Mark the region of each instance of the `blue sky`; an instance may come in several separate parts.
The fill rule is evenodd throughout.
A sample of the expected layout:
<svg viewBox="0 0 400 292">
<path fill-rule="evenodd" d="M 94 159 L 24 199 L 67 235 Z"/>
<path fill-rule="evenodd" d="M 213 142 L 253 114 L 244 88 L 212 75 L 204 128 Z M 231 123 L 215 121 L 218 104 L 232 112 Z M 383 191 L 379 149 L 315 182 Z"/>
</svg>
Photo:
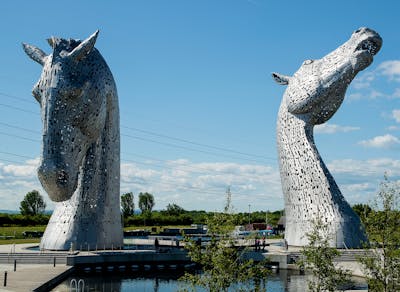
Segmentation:
<svg viewBox="0 0 400 292">
<path fill-rule="evenodd" d="M 21 41 L 33 44 L 51 54 L 46 39 L 51 36 L 84 39 L 100 28 L 100 33 L 96 44 L 112 71 L 118 87 L 121 112 L 121 193 L 146 191 L 154 193 L 157 208 L 162 209 L 169 203 L 175 203 L 187 209 L 222 210 L 226 187 L 231 186 L 233 204 L 237 211 L 254 210 L 275 210 L 284 207 L 278 170 L 275 132 L 277 112 L 285 88 L 273 83 L 270 73 L 275 71 L 289 75 L 294 73 L 305 59 L 321 58 L 347 40 L 353 31 L 364 25 L 380 32 L 384 44 L 371 66 L 359 74 L 348 89 L 345 101 L 337 113 L 328 123 L 316 130 L 315 139 L 319 150 L 349 203 L 368 202 L 376 191 L 386 171 L 393 180 L 399 179 L 400 121 L 400 26 L 398 1 L 304 1 L 234 0 L 225 1 L 3 1 L 0 20 L 1 39 L 0 76 L 0 209 L 16 210 L 25 193 L 36 188 L 43 193 L 35 171 L 40 153 L 41 127 L 39 106 L 31 95 L 31 88 L 40 76 L 41 67 L 26 56 L 21 47 Z M 45 196 L 50 210 L 54 204 Z"/>
</svg>

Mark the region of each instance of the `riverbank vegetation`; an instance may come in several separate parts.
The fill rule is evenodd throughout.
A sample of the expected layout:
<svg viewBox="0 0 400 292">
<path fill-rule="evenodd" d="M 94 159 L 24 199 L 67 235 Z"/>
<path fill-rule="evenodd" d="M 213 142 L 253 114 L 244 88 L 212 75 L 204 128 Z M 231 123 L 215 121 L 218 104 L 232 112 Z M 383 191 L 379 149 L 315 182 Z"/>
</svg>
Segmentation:
<svg viewBox="0 0 400 292">
<path fill-rule="evenodd" d="M 358 257 L 358 261 L 362 266 L 364 273 L 367 277 L 368 288 L 370 292 L 396 292 L 400 291 L 400 187 L 399 182 L 390 182 L 386 176 L 384 180 L 381 184 L 380 189 L 373 201 L 368 204 L 359 204 L 352 207 L 359 215 L 366 231 L 369 242 L 365 244 L 364 248 L 363 255 Z M 301 268 L 305 269 L 312 274 L 308 284 L 309 291 L 336 291 L 340 285 L 348 281 L 348 272 L 335 265 L 334 259 L 340 256 L 340 252 L 335 248 L 330 248 L 328 242 L 329 236 L 334 236 L 328 233 L 327 226 L 320 220 L 316 220 L 311 231 L 306 236 L 310 244 L 302 248 L 302 259 L 299 264 Z"/>
<path fill-rule="evenodd" d="M 323 222 L 321 218 L 318 218 L 313 221 L 311 230 L 305 235 L 309 243 L 309 244 L 301 249 L 302 257 L 298 264 L 299 264 L 300 270 L 305 270 L 312 275 L 308 280 L 308 291 L 313 292 L 318 292 L 322 291 L 331 292 L 338 291 L 337 289 L 342 287 L 350 281 L 350 271 L 340 268 L 334 263 L 334 259 L 342 255 L 338 249 L 330 247 L 329 243 L 332 235 L 329 234 L 329 226 Z"/>
<path fill-rule="evenodd" d="M 369 292 L 396 292 L 400 291 L 400 187 L 399 182 L 392 182 L 385 176 L 384 180 L 381 184 L 380 189 L 374 200 L 371 204 L 371 210 L 360 215 L 363 221 L 368 235 L 369 243 L 363 256 L 358 259 L 363 266 L 364 271 L 368 277 Z"/>
<path fill-rule="evenodd" d="M 231 203 L 231 196 L 230 191 L 228 188 L 226 204 L 223 212 L 214 212 L 207 217 L 206 223 L 208 227 L 207 233 L 211 240 L 205 245 L 202 244 L 200 239 L 194 240 L 189 237 L 185 237 L 185 247 L 191 260 L 201 267 L 202 273 L 195 273 L 185 272 L 184 276 L 180 278 L 182 286 L 181 291 L 197 291 L 197 287 L 203 288 L 207 291 L 265 291 L 265 284 L 269 271 L 266 266 L 266 261 L 255 262 L 251 259 L 247 259 L 245 255 L 246 249 L 241 249 L 236 246 L 232 233 L 236 224 Z"/>
</svg>

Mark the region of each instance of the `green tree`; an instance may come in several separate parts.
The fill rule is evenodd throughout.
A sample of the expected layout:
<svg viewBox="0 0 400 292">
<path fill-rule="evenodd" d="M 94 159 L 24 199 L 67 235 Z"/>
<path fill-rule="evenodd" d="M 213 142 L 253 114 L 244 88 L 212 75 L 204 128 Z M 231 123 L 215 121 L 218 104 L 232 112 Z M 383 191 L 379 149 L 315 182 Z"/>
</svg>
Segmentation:
<svg viewBox="0 0 400 292">
<path fill-rule="evenodd" d="M 400 200 L 400 195 L 399 184 L 388 180 L 386 175 L 384 180 L 381 184 L 380 189 L 372 205 L 372 210 L 364 220 L 367 233 L 370 244 L 370 248 L 359 260 L 363 266 L 365 272 L 367 276 L 369 291 L 374 292 L 389 292 L 400 291 L 400 212 L 399 208 Z"/>
<path fill-rule="evenodd" d="M 340 252 L 335 248 L 329 247 L 329 241 L 330 237 L 328 225 L 324 224 L 320 218 L 313 221 L 311 230 L 305 235 L 309 242 L 307 246 L 303 247 L 302 252 L 301 251 L 303 258 L 300 260 L 299 265 L 301 269 L 311 272 L 312 276 L 308 281 L 308 287 L 309 291 L 316 292 L 326 291 L 333 292 L 337 290 L 337 288 L 345 284 L 349 281 L 350 277 L 349 271 L 336 267 L 333 262 L 334 258 L 340 256 Z"/>
<path fill-rule="evenodd" d="M 142 213 L 145 214 L 150 214 L 155 204 L 154 198 L 152 194 L 146 192 L 144 193 L 139 193 L 139 207 Z"/>
<path fill-rule="evenodd" d="M 228 188 L 227 202 L 223 213 L 214 213 L 207 219 L 208 235 L 212 238 L 208 243 L 203 246 L 197 241 L 185 236 L 185 246 L 192 261 L 198 264 L 202 267 L 202 273 L 197 274 L 193 274 L 186 272 L 184 276 L 179 279 L 192 290 L 196 290 L 196 286 L 204 288 L 208 291 L 228 291 L 228 289 L 234 289 L 234 291 L 247 291 L 251 290 L 258 291 L 266 290 L 261 286 L 269 272 L 265 267 L 265 262 L 256 263 L 244 257 L 245 251 L 240 251 L 235 245 L 235 241 L 232 235 L 234 227 L 234 217 L 232 213 L 232 207 L 230 199 L 230 192 Z"/>
<path fill-rule="evenodd" d="M 134 196 L 132 192 L 128 192 L 130 193 L 126 193 L 121 196 L 121 207 L 124 218 L 126 218 L 134 214 Z"/>
<path fill-rule="evenodd" d="M 44 202 L 43 198 L 37 190 L 33 190 L 33 191 L 27 193 L 24 198 L 20 203 L 20 211 L 22 215 L 31 215 L 33 216 L 44 213 L 46 207 L 46 203 Z"/>
<path fill-rule="evenodd" d="M 166 208 L 166 213 L 169 215 L 177 216 L 186 212 L 183 208 L 176 204 L 168 204 Z"/>
<path fill-rule="evenodd" d="M 367 204 L 363 204 L 359 203 L 361 204 L 356 204 L 352 206 L 352 208 L 355 212 L 360 218 L 365 225 L 365 223 L 364 219 L 368 217 L 372 210 L 372 208 Z"/>
</svg>

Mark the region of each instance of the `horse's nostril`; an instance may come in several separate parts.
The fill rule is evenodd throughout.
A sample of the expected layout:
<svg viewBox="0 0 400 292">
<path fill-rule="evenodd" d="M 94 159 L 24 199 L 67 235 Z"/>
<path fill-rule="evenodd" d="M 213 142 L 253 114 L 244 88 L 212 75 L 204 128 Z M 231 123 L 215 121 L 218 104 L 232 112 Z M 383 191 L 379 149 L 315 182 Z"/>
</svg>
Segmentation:
<svg viewBox="0 0 400 292">
<path fill-rule="evenodd" d="M 68 179 L 68 174 L 63 170 L 62 170 L 58 172 L 57 181 L 57 183 L 63 185 L 67 183 Z"/>
</svg>

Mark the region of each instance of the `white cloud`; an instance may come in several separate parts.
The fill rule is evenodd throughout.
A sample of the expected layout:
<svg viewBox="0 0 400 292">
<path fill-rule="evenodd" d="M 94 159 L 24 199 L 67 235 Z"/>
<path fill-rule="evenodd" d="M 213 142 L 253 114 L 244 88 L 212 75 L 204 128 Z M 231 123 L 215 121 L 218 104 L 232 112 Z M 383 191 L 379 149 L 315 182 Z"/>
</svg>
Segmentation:
<svg viewBox="0 0 400 292">
<path fill-rule="evenodd" d="M 363 95 L 361 93 L 357 92 L 358 93 L 354 93 L 347 95 L 346 100 L 353 101 L 359 100 L 363 98 Z"/>
<path fill-rule="evenodd" d="M 360 128 L 359 127 L 347 126 L 342 126 L 334 124 L 324 123 L 326 124 L 323 124 L 315 126 L 315 133 L 324 134 L 332 134 L 340 132 L 345 133 L 360 130 Z"/>
<path fill-rule="evenodd" d="M 173 160 L 163 162 L 138 164 L 123 162 L 121 166 L 121 193 L 133 191 L 136 199 L 139 192 L 151 192 L 155 197 L 157 209 L 164 209 L 168 203 L 175 203 L 186 209 L 222 210 L 224 205 L 226 188 L 230 185 L 232 193 L 232 201 L 236 211 L 246 211 L 251 203 L 251 210 L 277 210 L 283 208 L 283 202 L 279 172 L 277 166 L 267 165 L 245 164 L 229 162 L 211 162 L 195 163 L 188 160 Z M 386 158 L 371 160 L 337 160 L 327 164 L 343 193 L 350 203 L 365 202 L 374 193 L 385 172 L 390 176 L 400 176 L 400 161 Z M 19 203 L 27 192 L 37 188 L 44 195 L 49 210 L 54 206 L 40 186 L 36 173 L 27 172 L 27 177 L 16 176 L 22 173 L 13 171 L 5 173 L 4 168 L 11 165 L 0 164 L 0 198 L 2 202 L 2 209 L 18 209 Z M 17 166 L 23 168 L 32 166 L 32 161 L 19 165 L 12 165 L 13 170 Z"/>
<path fill-rule="evenodd" d="M 21 177 L 33 176 L 36 172 L 37 167 L 30 165 L 16 165 L 12 164 L 14 165 L 7 165 L 3 167 L 4 173 L 16 176 Z"/>
<path fill-rule="evenodd" d="M 347 98 L 350 101 L 354 101 L 364 99 L 368 99 L 387 98 L 391 98 L 395 96 L 385 94 L 372 88 L 368 88 L 369 90 L 362 93 L 358 92 L 354 93 L 348 95 Z"/>
<path fill-rule="evenodd" d="M 366 147 L 377 148 L 392 148 L 398 146 L 400 143 L 400 139 L 390 134 L 388 134 L 381 136 L 377 136 L 369 140 L 364 140 L 359 142 L 359 144 Z"/>
<path fill-rule="evenodd" d="M 205 162 L 195 163 L 185 159 L 165 161 L 162 166 L 158 163 L 157 170 L 151 169 L 155 167 L 150 162 L 148 166 L 129 163 L 121 163 L 121 192 L 131 191 L 135 194 L 145 191 L 153 193 L 157 202 L 157 208 L 163 208 L 169 203 L 173 202 L 187 209 L 198 209 L 215 210 L 223 208 L 226 188 L 230 185 L 232 193 L 232 201 L 236 209 L 242 211 L 248 203 L 253 204 L 255 209 L 259 210 L 268 209 L 273 210 L 282 208 L 283 203 L 281 191 L 279 172 L 277 167 L 262 165 L 244 164 L 229 162 Z M 264 200 L 258 201 L 255 194 L 264 194 Z M 267 199 L 271 197 L 275 199 Z"/>
<path fill-rule="evenodd" d="M 399 122 L 400 124 L 400 109 L 394 109 L 392 112 L 392 116 L 398 124 Z"/>
<path fill-rule="evenodd" d="M 138 167 L 136 164 L 132 163 L 121 163 L 121 168 L 120 172 L 121 182 L 132 182 L 134 178 L 136 183 L 139 183 L 140 181 L 144 181 L 149 179 L 157 177 L 159 173 L 158 172 L 154 170 L 149 168 L 143 169 Z"/>
<path fill-rule="evenodd" d="M 372 89 L 367 96 L 368 96 L 369 99 L 374 99 L 382 97 L 386 97 L 386 95 L 381 92 L 380 92 L 376 90 Z"/>
<path fill-rule="evenodd" d="M 377 70 L 380 74 L 385 76 L 389 78 L 389 80 L 391 80 L 400 81 L 400 60 L 391 60 L 381 63 L 377 68 Z"/>
<path fill-rule="evenodd" d="M 376 188 L 376 185 L 372 184 L 368 182 L 366 182 L 362 183 L 349 184 L 346 186 L 346 190 L 347 190 L 350 192 L 358 192 L 370 190 Z"/>
<path fill-rule="evenodd" d="M 376 193 L 379 186 L 379 180 L 377 180 L 373 183 L 369 182 L 342 184 L 341 190 L 344 195 L 345 193 L 347 201 L 352 205 L 358 203 L 363 203 L 371 201 L 372 198 Z"/>
<path fill-rule="evenodd" d="M 26 161 L 26 165 L 18 165 L 14 164 L 4 165 L 0 166 L 2 168 L 2 172 L 5 174 L 11 175 L 19 177 L 29 177 L 35 175 L 36 173 L 37 168 L 39 164 L 39 158 L 35 159 Z"/>
<path fill-rule="evenodd" d="M 351 159 L 334 160 L 326 165 L 332 173 L 342 192 L 350 204 L 361 203 L 366 203 L 370 202 L 377 192 L 385 174 L 387 174 L 390 180 L 393 181 L 398 180 L 400 176 L 400 160 L 396 160 L 388 158 L 380 158 L 376 159 L 361 160 Z"/>
<path fill-rule="evenodd" d="M 359 75 L 354 79 L 353 83 L 353 87 L 356 89 L 362 89 L 370 87 L 371 83 L 375 78 L 375 73 L 373 72 L 366 72 L 366 73 Z"/>
<path fill-rule="evenodd" d="M 392 125 L 392 126 L 387 127 L 386 129 L 389 131 L 396 131 L 400 130 L 400 127 Z"/>
<path fill-rule="evenodd" d="M 376 69 L 372 71 L 365 72 L 358 75 L 351 84 L 350 88 L 356 89 L 356 92 L 352 91 L 347 97 L 347 100 L 352 101 L 364 99 L 373 99 L 384 98 L 389 99 L 396 98 L 400 98 L 400 88 L 395 88 L 392 93 L 383 91 L 383 92 L 376 89 L 375 86 L 380 79 L 385 79 L 389 81 L 393 81 L 400 82 L 400 60 L 388 60 L 390 61 L 385 61 L 378 65 Z"/>
<path fill-rule="evenodd" d="M 352 176 L 363 177 L 377 177 L 382 178 L 385 172 L 390 176 L 400 176 L 400 160 L 398 160 L 387 158 L 379 158 L 377 159 L 359 160 L 353 159 L 349 159 L 335 160 L 329 163 L 328 164 L 328 168 L 335 174 L 342 174 L 348 177 Z"/>
<path fill-rule="evenodd" d="M 14 210 L 19 210 L 20 203 L 28 192 L 36 189 L 41 193 L 47 205 L 46 209 L 50 210 L 54 208 L 54 204 L 48 197 L 46 193 L 43 189 L 37 177 L 37 169 L 40 159 L 38 158 L 32 160 L 28 160 L 23 163 L 19 164 L 14 163 L 10 164 L 0 163 L 0 191 L 1 209 Z"/>
<path fill-rule="evenodd" d="M 396 88 L 391 96 L 393 98 L 400 98 L 400 88 Z"/>
</svg>

